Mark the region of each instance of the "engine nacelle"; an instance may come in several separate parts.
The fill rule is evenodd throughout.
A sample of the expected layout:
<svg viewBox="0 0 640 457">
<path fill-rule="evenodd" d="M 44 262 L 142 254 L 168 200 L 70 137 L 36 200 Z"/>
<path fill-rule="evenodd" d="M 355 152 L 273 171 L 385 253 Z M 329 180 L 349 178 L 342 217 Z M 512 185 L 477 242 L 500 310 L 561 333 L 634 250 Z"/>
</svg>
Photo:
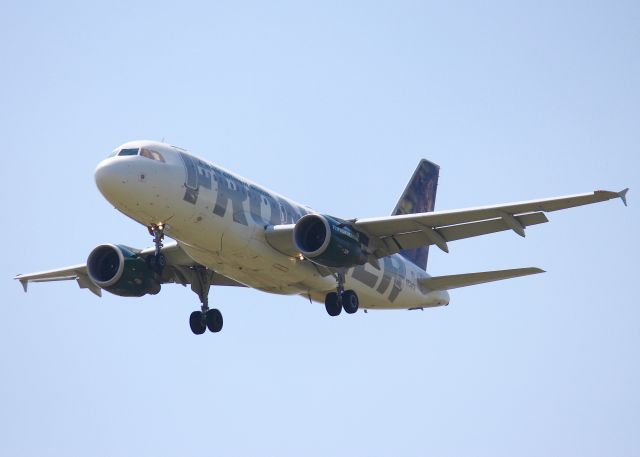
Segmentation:
<svg viewBox="0 0 640 457">
<path fill-rule="evenodd" d="M 306 214 L 296 224 L 293 231 L 294 244 L 303 256 L 316 263 L 327 267 L 346 268 L 364 264 L 367 260 L 366 248 L 369 239 L 363 234 L 355 230 L 343 222 L 329 216 L 314 214 Z"/>
<path fill-rule="evenodd" d="M 95 248 L 90 254 L 87 260 L 87 270 L 90 280 L 102 289 L 119 296 L 139 297 L 148 294 L 157 294 L 161 287 L 155 277 L 155 273 L 150 269 L 145 260 L 130 249 L 122 245 L 104 244 Z"/>
</svg>

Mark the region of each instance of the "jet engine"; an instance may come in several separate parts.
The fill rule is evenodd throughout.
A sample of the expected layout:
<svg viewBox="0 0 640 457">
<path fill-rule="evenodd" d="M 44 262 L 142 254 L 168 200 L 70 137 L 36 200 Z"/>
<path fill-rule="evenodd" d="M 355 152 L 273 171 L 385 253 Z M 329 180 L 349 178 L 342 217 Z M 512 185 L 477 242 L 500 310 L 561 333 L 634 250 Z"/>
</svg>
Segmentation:
<svg viewBox="0 0 640 457">
<path fill-rule="evenodd" d="M 146 261 L 130 248 L 121 245 L 103 244 L 95 248 L 90 254 L 87 260 L 87 272 L 91 281 L 104 290 L 119 296 L 139 297 L 148 294 L 156 295 L 161 287 L 153 270 L 150 269 Z"/>
<path fill-rule="evenodd" d="M 293 239 L 296 247 L 304 257 L 322 266 L 338 268 L 347 268 L 366 263 L 368 257 L 367 253 L 368 237 L 360 232 L 352 228 L 348 223 L 329 216 L 317 214 L 307 214 L 296 223 L 293 232 Z"/>
</svg>

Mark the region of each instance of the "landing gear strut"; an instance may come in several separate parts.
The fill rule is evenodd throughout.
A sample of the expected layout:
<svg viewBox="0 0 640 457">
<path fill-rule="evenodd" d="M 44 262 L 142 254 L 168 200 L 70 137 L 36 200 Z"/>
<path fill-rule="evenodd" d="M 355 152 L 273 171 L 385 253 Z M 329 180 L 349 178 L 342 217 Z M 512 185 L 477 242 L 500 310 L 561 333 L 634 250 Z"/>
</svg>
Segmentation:
<svg viewBox="0 0 640 457">
<path fill-rule="evenodd" d="M 345 276 L 344 271 L 340 271 L 336 274 L 337 286 L 337 292 L 332 292 L 327 294 L 325 300 L 325 306 L 327 313 L 331 316 L 336 316 L 340 314 L 343 308 L 347 314 L 352 314 L 358 310 L 359 304 L 359 300 L 357 294 L 352 290 L 344 290 Z"/>
<path fill-rule="evenodd" d="M 155 247 L 155 254 L 147 257 L 148 267 L 159 275 L 161 275 L 166 263 L 165 257 L 161 251 L 163 246 L 164 232 L 164 224 L 155 225 L 155 224 L 148 227 L 149 233 L 153 236 L 153 240 Z"/>
<path fill-rule="evenodd" d="M 191 288 L 199 297 L 201 304 L 201 311 L 194 311 L 190 316 L 189 322 L 192 332 L 197 335 L 203 334 L 207 328 L 214 333 L 221 331 L 223 324 L 223 318 L 221 312 L 217 309 L 210 309 L 208 303 L 208 296 L 214 272 L 204 267 L 199 266 L 191 268 L 193 273 L 191 283 Z"/>
<path fill-rule="evenodd" d="M 221 312 L 217 309 L 209 309 L 208 296 L 214 274 L 214 272 L 202 266 L 195 266 L 190 269 L 190 276 L 191 288 L 199 297 L 201 304 L 201 310 L 192 312 L 189 319 L 190 328 L 195 335 L 203 334 L 207 328 L 214 333 L 220 332 L 223 326 L 223 318 Z M 154 254 L 147 256 L 146 260 L 149 267 L 152 271 L 156 273 L 159 282 L 164 268 L 166 265 L 166 259 L 162 252 L 164 236 L 164 223 L 149 225 L 148 228 L 149 232 L 153 239 L 155 250 Z"/>
</svg>

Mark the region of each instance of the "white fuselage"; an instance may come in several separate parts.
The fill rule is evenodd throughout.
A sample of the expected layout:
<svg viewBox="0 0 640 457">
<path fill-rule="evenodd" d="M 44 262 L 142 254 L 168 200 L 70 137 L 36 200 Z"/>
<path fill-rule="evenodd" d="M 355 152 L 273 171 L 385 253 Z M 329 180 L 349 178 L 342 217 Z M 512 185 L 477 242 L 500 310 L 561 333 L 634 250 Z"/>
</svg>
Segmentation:
<svg viewBox="0 0 640 457">
<path fill-rule="evenodd" d="M 145 226 L 164 224 L 166 234 L 175 240 L 194 261 L 250 287 L 268 292 L 282 294 L 298 294 L 323 303 L 327 293 L 336 290 L 336 279 L 332 276 L 323 276 L 310 260 L 284 255 L 269 245 L 265 238 L 265 229 L 269 226 L 294 223 L 302 216 L 313 211 L 217 166 L 196 157 L 179 148 L 153 141 L 134 141 L 118 148 L 146 148 L 160 153 L 164 162 L 139 155 L 109 157 L 100 163 L 96 170 L 96 182 L 102 194 L 120 211 Z M 380 260 L 380 270 L 369 264 L 349 269 L 346 274 L 345 289 L 353 289 L 359 296 L 360 308 L 379 309 L 408 309 L 447 305 L 450 297 L 446 291 L 430 291 L 419 286 L 419 279 L 428 277 L 427 273 L 397 254 Z"/>
</svg>

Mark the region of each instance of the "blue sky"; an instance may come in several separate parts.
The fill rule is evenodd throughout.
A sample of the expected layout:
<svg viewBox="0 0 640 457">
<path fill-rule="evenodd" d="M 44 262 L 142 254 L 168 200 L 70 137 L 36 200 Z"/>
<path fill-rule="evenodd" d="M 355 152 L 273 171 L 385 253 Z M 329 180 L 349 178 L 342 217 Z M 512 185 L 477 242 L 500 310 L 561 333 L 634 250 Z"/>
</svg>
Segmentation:
<svg viewBox="0 0 640 457">
<path fill-rule="evenodd" d="M 0 285 L 0 454 L 16 456 L 52 455 L 318 455 L 628 456 L 640 454 L 639 292 L 637 287 L 640 219 L 637 208 L 640 126 L 640 4 L 631 1 L 415 2 L 8 2 L 0 15 L 0 120 L 5 166 L 1 167 L 4 255 Z M 188 329 L 188 315 L 198 304 L 196 295 L 178 286 L 165 286 L 160 296 L 128 299 L 106 294 L 101 300 L 70 282 L 33 286 L 25 296 L 13 275 L 82 262 L 97 243 L 113 242 L 142 247 L 151 244 L 146 230 L 118 213 L 101 197 L 92 180 L 95 165 L 121 142 L 143 138 L 169 141 L 314 208 L 343 218 L 389 215 L 420 157 L 442 166 L 436 209 L 448 209 L 631 186 L 629 209 L 617 201 L 548 215 L 551 223 L 531 228 L 525 240 L 509 232 L 450 244 L 451 254 L 431 251 L 429 272 L 447 274 L 536 265 L 548 274 L 453 291 L 451 306 L 422 312 L 377 312 L 330 319 L 320 304 L 248 290 L 214 289 L 211 299 L 226 317 L 223 333 L 196 337 Z"/>
</svg>

